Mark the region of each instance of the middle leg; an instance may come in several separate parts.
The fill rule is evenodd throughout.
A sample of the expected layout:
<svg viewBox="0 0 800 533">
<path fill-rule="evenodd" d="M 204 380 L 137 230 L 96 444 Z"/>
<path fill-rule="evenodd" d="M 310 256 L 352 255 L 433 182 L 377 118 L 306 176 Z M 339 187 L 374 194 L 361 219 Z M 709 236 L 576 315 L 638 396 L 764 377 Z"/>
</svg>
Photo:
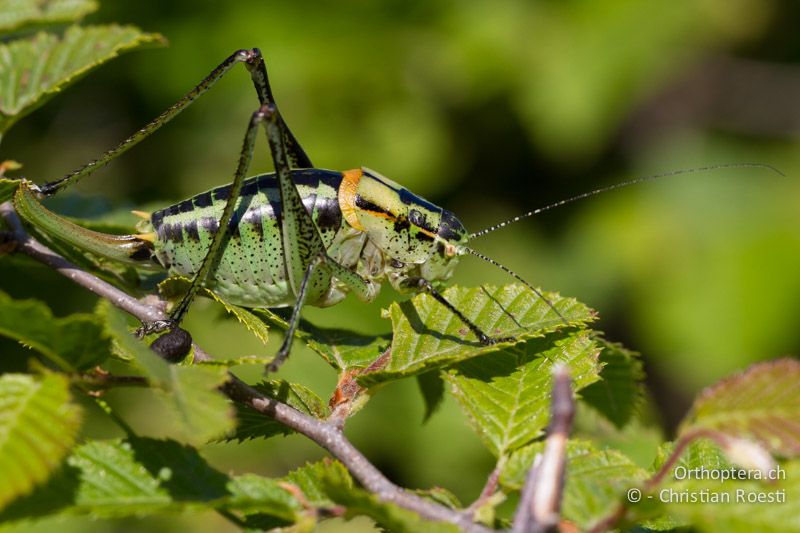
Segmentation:
<svg viewBox="0 0 800 533">
<path fill-rule="evenodd" d="M 179 327 L 195 296 L 210 274 L 223 250 L 224 241 L 229 235 L 229 228 L 253 154 L 259 124 L 266 119 L 263 106 L 252 114 L 245 134 L 236 169 L 226 202 L 215 233 L 198 270 L 186 292 L 167 320 L 144 323 L 137 332 L 138 336 L 170 330 L 151 346 L 161 355 L 171 360 L 178 359 L 188 351 L 192 339 L 187 332 Z M 185 350 L 183 354 L 178 353 L 181 349 Z"/>
</svg>

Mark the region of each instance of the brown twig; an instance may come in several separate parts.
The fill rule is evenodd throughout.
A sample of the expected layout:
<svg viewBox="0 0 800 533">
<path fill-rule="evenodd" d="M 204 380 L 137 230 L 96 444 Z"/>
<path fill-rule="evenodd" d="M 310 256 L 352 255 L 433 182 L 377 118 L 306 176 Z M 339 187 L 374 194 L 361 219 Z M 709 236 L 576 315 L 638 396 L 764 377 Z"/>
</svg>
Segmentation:
<svg viewBox="0 0 800 533">
<path fill-rule="evenodd" d="M 467 509 L 468 513 L 473 514 L 477 511 L 496 493 L 500 476 L 505 463 L 505 457 L 503 456 L 498 461 L 495 467 L 488 477 L 486 482 L 479 496 Z"/>
<path fill-rule="evenodd" d="M 9 225 L 11 229 L 11 237 L 16 243 L 14 251 L 22 253 L 50 267 L 67 278 L 98 296 L 107 300 L 115 306 L 144 322 L 152 322 L 166 319 L 167 315 L 156 306 L 149 305 L 142 302 L 100 279 L 92 274 L 83 270 L 49 248 L 31 237 L 24 228 L 11 203 L 6 201 L 0 205 L 0 215 Z M 205 361 L 213 359 L 195 343 L 193 343 L 195 361 Z"/>
<path fill-rule="evenodd" d="M 431 520 L 451 523 L 468 532 L 485 533 L 491 530 L 483 526 L 473 523 L 470 518 L 459 512 L 420 497 L 392 483 L 354 446 L 334 424 L 306 415 L 289 406 L 274 399 L 264 396 L 232 374 L 230 378 L 221 388 L 222 392 L 232 400 L 247 405 L 306 436 L 327 450 L 346 467 L 363 486 L 381 499 L 417 513 L 421 516 Z M 165 316 L 159 309 L 143 303 L 97 277 L 81 269 L 28 235 L 10 203 L 0 204 L 0 214 L 9 224 L 12 230 L 11 235 L 18 242 L 15 250 L 39 261 L 142 321 L 162 320 Z M 207 356 L 199 347 L 195 347 L 195 358 Z"/>
<path fill-rule="evenodd" d="M 528 473 L 514 520 L 512 533 L 536 533 L 557 531 L 560 515 L 560 509 L 563 492 L 566 463 L 566 447 L 574 416 L 575 406 L 567 366 L 559 365 L 554 368 L 551 422 L 545 444 L 544 452 L 536 458 Z"/>
<path fill-rule="evenodd" d="M 391 502 L 433 520 L 454 523 L 466 531 L 485 532 L 490 530 L 474 523 L 466 517 L 455 511 L 415 495 L 391 483 L 359 450 L 355 448 L 338 428 L 332 424 L 306 415 L 272 398 L 266 397 L 231 374 L 231 379 L 222 386 L 223 392 L 234 401 L 245 404 L 306 436 L 330 452 L 333 456 L 344 464 L 352 474 L 365 488 L 374 493 L 383 501 Z"/>
</svg>

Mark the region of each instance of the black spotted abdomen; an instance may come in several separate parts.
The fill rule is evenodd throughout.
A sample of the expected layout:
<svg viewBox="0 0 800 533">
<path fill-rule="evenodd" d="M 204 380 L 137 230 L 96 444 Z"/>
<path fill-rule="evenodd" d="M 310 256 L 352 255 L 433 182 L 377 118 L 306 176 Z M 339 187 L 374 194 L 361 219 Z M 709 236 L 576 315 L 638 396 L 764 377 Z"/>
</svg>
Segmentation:
<svg viewBox="0 0 800 533">
<path fill-rule="evenodd" d="M 266 174 L 247 179 L 244 183 L 229 229 L 228 241 L 223 243 L 223 252 L 205 285 L 224 299 L 235 304 L 250 307 L 277 307 L 293 305 L 296 299 L 288 284 L 282 249 L 279 219 L 281 204 L 275 174 Z M 218 223 L 230 192 L 230 186 L 216 188 L 154 213 L 150 218 L 155 235 L 154 256 L 171 274 L 193 277 L 199 269 L 214 235 L 219 230 Z M 292 177 L 306 206 L 310 210 L 327 249 L 333 256 L 345 232 L 352 241 L 353 230 L 343 219 L 339 206 L 337 196 L 342 177 L 341 173 L 316 169 L 292 170 Z M 351 259 L 335 257 L 344 263 L 357 261 L 350 252 Z"/>
</svg>

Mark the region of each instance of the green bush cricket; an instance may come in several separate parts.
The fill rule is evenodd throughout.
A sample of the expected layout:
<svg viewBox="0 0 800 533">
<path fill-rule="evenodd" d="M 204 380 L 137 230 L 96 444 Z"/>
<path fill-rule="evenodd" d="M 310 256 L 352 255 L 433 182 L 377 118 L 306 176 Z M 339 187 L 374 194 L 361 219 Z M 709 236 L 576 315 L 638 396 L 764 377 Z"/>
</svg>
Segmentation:
<svg viewBox="0 0 800 533">
<path fill-rule="evenodd" d="M 25 180 L 15 193 L 14 204 L 18 213 L 29 223 L 72 246 L 118 261 L 164 268 L 171 274 L 193 278 L 188 290 L 166 320 L 141 325 L 140 334 L 168 331 L 153 343 L 152 348 L 171 361 L 186 355 L 192 338 L 179 326 L 198 290 L 205 285 L 231 303 L 247 307 L 292 307 L 287 333 L 269 369 L 275 371 L 288 356 L 303 305 L 330 306 L 342 300 L 351 290 L 363 301 L 373 300 L 386 280 L 399 292 L 425 291 L 451 311 L 485 345 L 514 339 L 489 336 L 442 296 L 436 288 L 451 276 L 461 255 L 474 255 L 500 268 L 532 290 L 550 306 L 554 320 L 564 320 L 560 313 L 539 291 L 509 269 L 467 246 L 468 241 L 534 214 L 604 191 L 670 175 L 716 168 L 748 165 L 726 165 L 673 172 L 632 180 L 582 194 L 524 214 L 470 235 L 454 214 L 419 197 L 398 184 L 366 168 L 340 172 L 315 168 L 279 113 L 270 86 L 263 57 L 258 49 L 235 51 L 179 101 L 114 148 L 62 178 L 39 186 Z M 54 194 L 97 170 L 160 128 L 199 97 L 238 63 L 244 64 L 250 74 L 260 103 L 250 118 L 232 183 L 200 194 L 146 216 L 141 234 L 120 236 L 98 233 L 79 226 L 44 208 L 38 199 Z M 266 133 L 275 169 L 273 173 L 246 178 L 260 126 Z"/>
</svg>

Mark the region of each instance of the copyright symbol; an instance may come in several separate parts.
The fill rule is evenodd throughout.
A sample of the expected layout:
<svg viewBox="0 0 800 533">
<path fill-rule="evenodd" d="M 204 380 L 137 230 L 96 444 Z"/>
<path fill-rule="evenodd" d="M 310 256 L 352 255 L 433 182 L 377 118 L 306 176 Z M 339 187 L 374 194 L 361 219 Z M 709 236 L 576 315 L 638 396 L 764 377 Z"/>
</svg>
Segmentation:
<svg viewBox="0 0 800 533">
<path fill-rule="evenodd" d="M 642 496 L 641 490 L 637 488 L 632 488 L 627 491 L 627 498 L 630 503 L 636 503 L 640 501 Z"/>
</svg>

